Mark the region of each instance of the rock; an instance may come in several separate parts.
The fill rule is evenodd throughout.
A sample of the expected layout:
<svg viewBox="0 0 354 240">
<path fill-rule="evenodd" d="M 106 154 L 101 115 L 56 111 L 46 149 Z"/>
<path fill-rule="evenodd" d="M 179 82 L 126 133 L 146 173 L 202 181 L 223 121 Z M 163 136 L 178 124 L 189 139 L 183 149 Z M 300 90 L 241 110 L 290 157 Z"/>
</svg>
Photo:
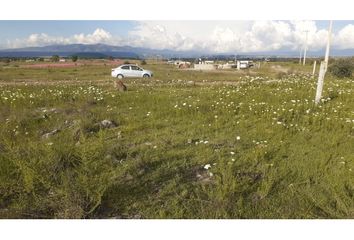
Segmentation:
<svg viewBox="0 0 354 240">
<path fill-rule="evenodd" d="M 106 120 L 102 120 L 99 125 L 100 125 L 101 128 L 112 128 L 117 127 L 117 124 L 113 121 L 112 121 L 105 119 Z"/>
<path fill-rule="evenodd" d="M 190 85 L 195 86 L 195 82 L 193 81 L 188 81 L 187 84 Z"/>
<path fill-rule="evenodd" d="M 125 176 L 125 178 L 128 182 L 129 181 L 133 180 L 134 178 L 132 175 L 128 174 Z"/>
<path fill-rule="evenodd" d="M 114 82 L 114 87 L 119 91 L 127 91 L 127 88 L 125 84 L 124 86 L 124 83 L 120 80 L 118 80 Z"/>
<path fill-rule="evenodd" d="M 196 179 L 202 183 L 208 183 L 212 182 L 212 178 L 213 176 L 209 174 L 207 173 L 209 172 L 200 172 L 202 171 L 196 173 Z"/>
<path fill-rule="evenodd" d="M 52 136 L 60 132 L 60 129 L 54 129 L 53 131 L 46 133 L 41 136 L 43 140 L 44 139 L 47 139 Z"/>
</svg>

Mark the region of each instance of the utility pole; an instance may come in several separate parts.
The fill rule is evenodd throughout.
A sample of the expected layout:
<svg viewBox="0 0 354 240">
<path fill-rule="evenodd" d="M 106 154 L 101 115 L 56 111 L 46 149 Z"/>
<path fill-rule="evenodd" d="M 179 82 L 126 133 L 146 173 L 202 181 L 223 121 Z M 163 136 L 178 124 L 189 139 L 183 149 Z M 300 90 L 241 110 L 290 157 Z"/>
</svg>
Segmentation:
<svg viewBox="0 0 354 240">
<path fill-rule="evenodd" d="M 319 104 L 321 99 L 324 81 L 325 74 L 327 70 L 329 54 L 331 40 L 332 24 L 332 20 L 331 20 L 329 25 L 328 36 L 327 46 L 326 48 L 325 61 L 322 61 L 321 64 L 320 69 L 317 86 L 316 92 L 315 103 L 316 105 Z"/>
<path fill-rule="evenodd" d="M 302 59 L 302 49 L 300 46 L 300 54 L 299 61 L 299 65 L 301 65 Z"/>
<path fill-rule="evenodd" d="M 316 66 L 317 61 L 314 61 L 313 65 L 313 69 L 312 76 L 314 77 L 315 76 Z"/>
<path fill-rule="evenodd" d="M 307 48 L 308 34 L 309 31 L 308 30 L 304 31 L 306 32 L 306 37 L 304 51 L 303 65 L 305 65 L 306 61 Z"/>
<path fill-rule="evenodd" d="M 329 26 L 328 34 L 328 38 L 326 50 L 325 60 L 326 68 L 326 72 L 327 70 L 328 63 L 329 57 L 329 52 L 330 48 L 331 38 L 332 26 L 333 22 L 331 19 Z"/>
</svg>

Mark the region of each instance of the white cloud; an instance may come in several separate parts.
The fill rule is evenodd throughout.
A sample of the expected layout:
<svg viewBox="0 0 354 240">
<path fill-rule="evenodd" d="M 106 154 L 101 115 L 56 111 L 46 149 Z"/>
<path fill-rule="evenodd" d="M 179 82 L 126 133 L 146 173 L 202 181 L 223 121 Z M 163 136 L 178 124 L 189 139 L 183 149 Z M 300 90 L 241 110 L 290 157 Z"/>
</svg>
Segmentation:
<svg viewBox="0 0 354 240">
<path fill-rule="evenodd" d="M 353 48 L 354 48 L 354 25 L 350 24 L 346 26 L 339 31 L 338 34 L 332 43 L 340 49 Z"/>
<path fill-rule="evenodd" d="M 114 44 L 118 44 L 121 39 L 120 37 L 114 37 L 108 32 L 101 28 L 97 28 L 92 34 L 76 34 L 72 36 L 68 37 L 55 36 L 51 36 L 45 33 L 35 33 L 30 35 L 24 39 L 16 39 L 13 41 L 7 41 L 7 47 L 12 48 L 26 47 L 31 46 L 29 47 L 44 46 L 54 44 L 70 44 L 74 43 L 91 44 L 99 43 Z"/>
<path fill-rule="evenodd" d="M 324 47 L 327 39 L 327 30 L 323 29 L 317 29 L 315 21 L 295 21 L 291 22 L 287 21 L 221 21 L 149 21 L 141 22 L 130 34 L 131 39 L 130 44 L 158 49 L 167 48 L 178 50 L 196 50 L 200 49 L 209 50 L 212 52 L 244 52 L 267 51 L 283 49 L 292 50 L 298 49 L 304 45 L 306 37 L 305 31 L 308 31 L 308 47 L 312 50 L 317 50 Z"/>
<path fill-rule="evenodd" d="M 108 43 L 112 42 L 113 38 L 111 34 L 103 29 L 99 28 L 98 28 L 91 34 L 87 34 L 87 35 L 80 33 L 82 34 L 77 34 L 73 36 L 73 38 L 74 42 L 79 43 L 87 44 L 104 43 Z"/>
<path fill-rule="evenodd" d="M 44 33 L 39 33 L 41 34 L 34 33 L 29 36 L 25 39 L 16 39 L 13 41 L 7 41 L 7 47 L 14 48 L 29 46 L 42 46 L 54 44 L 66 44 L 70 43 L 70 40 L 62 37 L 56 37 L 50 36 Z"/>
<path fill-rule="evenodd" d="M 67 37 L 50 36 L 45 33 L 34 33 L 24 39 L 17 39 L 8 43 L 8 47 L 41 46 L 55 44 L 61 44 L 78 43 L 89 44 L 102 43 L 114 45 L 129 45 L 135 47 L 142 47 L 156 49 L 189 50 L 204 50 L 217 53 L 235 53 L 265 51 L 288 50 L 288 51 L 297 50 L 303 47 L 306 40 L 306 31 L 307 33 L 308 50 L 319 50 L 324 48 L 327 40 L 327 29 L 319 29 L 314 21 L 142 21 L 138 22 L 137 26 L 129 32 L 127 36 L 114 36 L 109 32 L 100 28 L 96 29 L 93 33 L 87 34 L 80 33 Z M 337 34 L 333 34 L 333 46 L 337 48 L 354 48 L 354 25 L 350 24 L 341 29 Z"/>
</svg>

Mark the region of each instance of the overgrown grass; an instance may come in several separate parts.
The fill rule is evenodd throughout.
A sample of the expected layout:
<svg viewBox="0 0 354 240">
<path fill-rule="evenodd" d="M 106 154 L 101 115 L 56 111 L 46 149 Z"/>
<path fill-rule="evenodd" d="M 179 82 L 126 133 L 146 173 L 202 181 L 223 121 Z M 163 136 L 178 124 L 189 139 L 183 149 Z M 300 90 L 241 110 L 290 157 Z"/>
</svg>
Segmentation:
<svg viewBox="0 0 354 240">
<path fill-rule="evenodd" d="M 5 218 L 276 218 L 354 218 L 354 180 L 353 176 L 354 152 L 354 123 L 353 80 L 326 79 L 323 103 L 318 107 L 314 107 L 315 80 L 308 75 L 286 74 L 281 81 L 270 81 L 271 75 L 238 75 L 231 71 L 210 73 L 178 70 L 167 66 L 160 74 L 167 75 L 148 80 L 126 80 L 129 92 L 118 93 L 109 85 L 82 84 L 59 86 L 0 86 L 0 99 L 0 217 Z M 202 81 L 205 77 L 210 81 L 233 81 L 241 83 L 233 86 L 223 85 L 189 85 L 188 80 Z M 113 121 L 118 125 L 111 128 L 103 128 L 98 124 L 105 119 Z M 146 65 L 157 72 L 160 66 Z M 54 130 L 58 130 L 48 137 L 42 137 Z"/>
</svg>

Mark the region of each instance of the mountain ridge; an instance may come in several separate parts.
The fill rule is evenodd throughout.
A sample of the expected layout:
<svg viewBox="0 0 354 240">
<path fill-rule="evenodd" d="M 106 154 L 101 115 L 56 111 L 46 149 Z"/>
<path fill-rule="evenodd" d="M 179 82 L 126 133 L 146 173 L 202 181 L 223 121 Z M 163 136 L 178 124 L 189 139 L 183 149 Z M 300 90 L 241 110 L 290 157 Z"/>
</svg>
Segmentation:
<svg viewBox="0 0 354 240">
<path fill-rule="evenodd" d="M 65 57 L 76 54 L 85 53 L 97 53 L 105 55 L 103 56 L 121 57 L 136 58 L 159 57 L 170 58 L 187 57 L 194 58 L 192 57 L 227 55 L 235 55 L 235 53 L 226 52 L 224 53 L 214 53 L 206 51 L 192 51 L 194 50 L 186 51 L 181 51 L 169 49 L 153 49 L 140 47 L 124 46 L 116 46 L 99 43 L 97 44 L 69 44 L 63 45 L 57 44 L 38 47 L 30 47 L 6 49 L 0 50 L 0 57 L 32 57 L 49 56 L 55 54 Z M 272 56 L 295 57 L 299 57 L 299 52 L 283 49 L 275 51 L 265 51 L 253 52 L 237 53 L 237 55 L 248 56 Z M 354 56 L 354 49 L 331 49 L 331 56 Z M 308 51 L 308 57 L 320 57 L 324 56 L 325 48 L 317 51 Z"/>
</svg>

